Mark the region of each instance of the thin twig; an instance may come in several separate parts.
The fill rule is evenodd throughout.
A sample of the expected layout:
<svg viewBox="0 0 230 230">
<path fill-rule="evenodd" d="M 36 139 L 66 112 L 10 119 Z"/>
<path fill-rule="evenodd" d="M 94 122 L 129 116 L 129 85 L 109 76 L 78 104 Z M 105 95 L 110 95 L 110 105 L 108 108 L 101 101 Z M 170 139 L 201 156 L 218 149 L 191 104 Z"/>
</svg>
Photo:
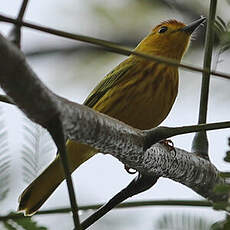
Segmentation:
<svg viewBox="0 0 230 230">
<path fill-rule="evenodd" d="M 23 18 L 25 13 L 26 8 L 28 4 L 28 0 L 23 0 L 23 2 L 20 9 L 17 19 L 18 21 L 22 21 Z"/>
<path fill-rule="evenodd" d="M 15 43 L 20 49 L 21 45 L 21 22 L 23 19 L 27 5 L 28 5 L 28 0 L 23 0 L 20 10 L 17 17 L 17 22 L 12 29 L 9 36 L 11 41 Z"/>
<path fill-rule="evenodd" d="M 144 201 L 141 201 L 127 202 L 120 204 L 114 208 L 117 208 L 115 209 L 125 208 L 142 207 L 163 206 L 185 206 L 192 207 L 196 206 L 203 207 L 212 207 L 212 203 L 206 200 L 154 200 L 148 200 Z M 35 215 L 59 214 L 70 213 L 72 208 L 69 207 L 65 208 L 61 208 L 38 211 Z M 79 210 L 84 211 L 96 210 L 103 206 L 105 204 L 94 204 L 96 205 L 91 205 L 79 206 Z M 0 216 L 0 221 L 6 221 L 10 219 L 13 219 L 28 218 L 21 214 L 12 214 L 4 216 Z"/>
<path fill-rule="evenodd" d="M 149 176 L 144 174 L 138 173 L 138 175 L 126 186 L 117 193 L 104 204 L 104 205 L 89 216 L 82 222 L 81 221 L 81 226 L 83 230 L 86 229 L 96 222 L 113 209 L 113 208 L 117 206 L 121 203 L 129 198 L 148 190 L 153 186 L 154 186 L 159 178 L 158 176 Z"/>
<path fill-rule="evenodd" d="M 51 28 L 41 26 L 21 21 L 21 25 L 26 27 L 44 32 L 62 37 L 63 37 L 74 40 L 85 42 L 96 45 L 106 48 L 110 51 L 128 56 L 132 54 L 138 56 L 151 60 L 168 64 L 169 65 L 176 66 L 193 71 L 200 72 L 205 72 L 215 76 L 221 77 L 226 79 L 230 79 L 230 75 L 225 73 L 214 71 L 209 71 L 209 70 L 194 66 L 180 63 L 170 58 L 165 58 L 158 56 L 150 55 L 139 52 L 134 51 L 111 42 L 87 36 L 65 32 L 60 30 L 56 30 Z M 3 21 L 9 23 L 17 23 L 17 20 L 16 20 L 12 18 L 1 15 L 0 16 L 0 21 Z"/>
<path fill-rule="evenodd" d="M 207 28 L 205 42 L 205 48 L 204 61 L 203 68 L 209 70 L 211 69 L 212 53 L 214 41 L 214 33 L 213 26 L 215 19 L 216 12 L 217 0 L 211 0 L 210 2 L 209 13 L 208 23 Z M 198 122 L 199 124 L 204 123 L 206 123 L 207 119 L 208 102 L 209 92 L 210 73 L 204 72 L 203 73 L 202 79 L 201 94 L 200 101 L 199 114 L 199 118 Z M 192 151 L 201 154 L 206 158 L 208 159 L 208 140 L 206 132 L 198 132 L 194 137 L 192 145 Z"/>
<path fill-rule="evenodd" d="M 212 55 L 214 40 L 214 36 L 213 25 L 215 20 L 216 10 L 217 0 L 211 0 L 210 7 L 209 17 L 207 27 L 205 44 L 205 48 L 204 61 L 203 68 L 206 69 L 210 70 L 211 68 Z M 199 120 L 199 124 L 202 123 L 206 123 L 207 118 L 207 114 L 208 100 L 209 90 L 210 74 L 208 73 L 203 73 L 202 81 L 201 96 L 200 105 Z"/>
<path fill-rule="evenodd" d="M 189 126 L 184 126 L 172 128 L 174 129 L 174 135 L 187 134 L 188 133 L 200 131 L 208 131 L 212 130 L 221 129 L 230 128 L 230 121 L 226 121 L 224 122 L 220 122 L 204 124 L 193 125 Z M 176 133 L 177 131 L 177 134 Z M 179 133 L 180 131 L 180 134 Z"/>
<path fill-rule="evenodd" d="M 148 144 L 146 145 L 150 147 L 152 144 L 153 140 L 155 140 L 157 142 L 161 140 L 179 135 L 181 135 L 195 132 L 208 131 L 219 129 L 221 129 L 230 128 L 230 121 L 226 121 L 224 122 L 220 122 L 205 124 L 192 125 L 188 126 L 170 127 L 165 127 L 161 126 L 148 130 L 144 130 L 143 132 L 146 136 L 146 140 Z"/>
<path fill-rule="evenodd" d="M 61 160 L 64 171 L 70 202 L 71 206 L 71 210 L 73 215 L 74 226 L 75 226 L 74 230 L 81 230 L 81 228 L 80 221 L 78 213 L 78 208 L 75 194 L 71 175 L 68 158 L 67 155 L 65 143 L 64 132 L 61 120 L 60 120 L 59 116 L 56 116 L 55 118 L 50 121 L 49 120 L 48 128 L 47 128 L 51 135 L 54 141 L 58 148 L 58 150 Z"/>
</svg>

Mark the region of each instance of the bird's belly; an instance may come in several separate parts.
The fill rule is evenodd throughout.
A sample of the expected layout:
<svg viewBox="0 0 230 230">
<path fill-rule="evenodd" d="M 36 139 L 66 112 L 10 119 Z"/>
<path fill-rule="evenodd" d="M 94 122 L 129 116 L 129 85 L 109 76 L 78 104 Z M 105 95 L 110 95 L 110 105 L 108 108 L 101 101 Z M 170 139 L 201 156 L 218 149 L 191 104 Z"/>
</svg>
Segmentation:
<svg viewBox="0 0 230 230">
<path fill-rule="evenodd" d="M 143 93 L 143 96 L 140 95 L 138 99 L 134 100 L 131 99 L 133 98 L 124 98 L 124 100 L 128 103 L 122 106 L 116 111 L 114 111 L 115 113 L 110 115 L 128 124 L 133 127 L 140 129 L 149 129 L 157 126 L 158 125 L 165 119 L 169 112 L 174 101 L 174 98 L 170 97 L 170 95 L 167 95 L 156 97 L 155 91 L 154 95 L 149 94 L 149 95 L 148 99 Z"/>
</svg>

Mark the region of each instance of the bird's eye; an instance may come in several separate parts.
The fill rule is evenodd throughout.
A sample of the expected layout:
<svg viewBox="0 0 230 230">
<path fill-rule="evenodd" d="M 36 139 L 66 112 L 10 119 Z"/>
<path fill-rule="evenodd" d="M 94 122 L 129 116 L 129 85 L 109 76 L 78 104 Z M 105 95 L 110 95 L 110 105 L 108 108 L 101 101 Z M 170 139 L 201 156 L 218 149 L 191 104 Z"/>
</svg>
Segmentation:
<svg viewBox="0 0 230 230">
<path fill-rule="evenodd" d="M 158 32 L 161 33 L 163 33 L 167 31 L 168 29 L 168 27 L 164 26 L 162 26 L 159 30 Z"/>
</svg>

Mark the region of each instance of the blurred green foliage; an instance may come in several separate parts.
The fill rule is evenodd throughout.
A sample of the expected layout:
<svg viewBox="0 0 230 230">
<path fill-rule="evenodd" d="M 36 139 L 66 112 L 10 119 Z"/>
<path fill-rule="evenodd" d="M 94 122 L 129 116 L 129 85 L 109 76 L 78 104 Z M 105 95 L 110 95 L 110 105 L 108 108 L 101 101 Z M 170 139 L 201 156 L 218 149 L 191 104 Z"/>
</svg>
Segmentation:
<svg viewBox="0 0 230 230">
<path fill-rule="evenodd" d="M 12 219 L 5 221 L 3 221 L 4 226 L 6 230 L 39 230 L 47 230 L 47 228 L 43 226 L 38 226 L 38 225 L 31 217 L 28 217 L 24 218 L 20 218 Z M 10 215 L 14 215 L 15 213 L 12 212 L 8 214 Z"/>
<path fill-rule="evenodd" d="M 155 227 L 155 229 L 164 230 L 177 230 L 181 229 L 186 230 L 210 230 L 211 225 L 211 221 L 206 219 L 207 218 L 195 216 L 187 214 L 166 214 L 157 220 Z"/>
</svg>

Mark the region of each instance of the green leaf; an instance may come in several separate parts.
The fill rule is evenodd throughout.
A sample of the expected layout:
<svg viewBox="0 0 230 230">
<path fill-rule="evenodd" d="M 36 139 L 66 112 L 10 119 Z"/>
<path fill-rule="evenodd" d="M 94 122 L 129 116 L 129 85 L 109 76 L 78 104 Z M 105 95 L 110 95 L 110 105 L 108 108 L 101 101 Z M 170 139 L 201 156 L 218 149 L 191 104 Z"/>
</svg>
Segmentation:
<svg viewBox="0 0 230 230">
<path fill-rule="evenodd" d="M 213 204 L 213 208 L 217 210 L 224 210 L 228 209 L 229 204 L 227 203 L 229 202 L 217 202 Z"/>
<path fill-rule="evenodd" d="M 224 156 L 224 161 L 229 162 L 230 162 L 230 151 L 227 151 L 226 154 L 225 158 Z"/>
<path fill-rule="evenodd" d="M 220 176 L 224 178 L 230 178 L 230 172 L 220 172 Z"/>
<path fill-rule="evenodd" d="M 230 26 L 229 28 L 230 22 L 226 23 L 220 16 L 217 16 L 217 18 L 214 23 L 214 29 L 218 38 L 219 42 L 219 48 L 217 58 L 218 56 L 216 63 L 220 63 L 219 59 L 221 54 L 222 54 L 228 50 L 230 49 L 230 31 L 229 33 Z M 230 158 L 226 156 L 225 161 L 230 162 Z"/>
<path fill-rule="evenodd" d="M 20 218 L 17 218 L 8 220 L 3 222 L 3 223 L 7 230 L 19 230 L 17 229 L 24 230 L 47 230 L 47 228 L 43 226 L 39 226 L 31 217 L 24 217 Z M 15 213 L 11 212 L 10 214 L 14 215 Z"/>
<path fill-rule="evenodd" d="M 228 184 L 220 184 L 216 186 L 215 185 L 214 192 L 219 193 L 228 193 L 230 190 L 230 185 Z"/>
<path fill-rule="evenodd" d="M 219 16 L 217 16 L 217 18 L 214 23 L 214 29 L 216 32 L 216 34 L 219 38 L 221 41 L 221 37 L 225 32 L 229 31 L 228 30 L 227 26 L 223 19 Z"/>
<path fill-rule="evenodd" d="M 224 220 L 216 222 L 216 223 L 212 225 L 211 230 L 229 230 L 230 228 L 230 219 L 229 215 L 226 215 L 226 218 Z"/>
<path fill-rule="evenodd" d="M 217 20 L 225 30 L 226 31 L 227 30 L 227 26 L 223 19 L 219 16 L 217 16 Z"/>
<path fill-rule="evenodd" d="M 166 214 L 157 220 L 155 228 L 161 230 L 176 230 L 180 229 L 187 230 L 209 230 L 211 226 L 211 222 L 210 222 L 206 219 L 202 217 L 199 217 L 187 214 Z"/>
<path fill-rule="evenodd" d="M 220 40 L 221 40 L 221 36 L 224 35 L 222 34 L 228 31 L 228 30 L 227 26 L 223 19 L 219 16 L 217 16 L 217 18 L 214 23 L 214 28 L 216 32 L 216 33 Z"/>
<path fill-rule="evenodd" d="M 227 45 L 223 45 L 223 47 L 221 49 L 221 53 L 223 53 L 228 50 L 230 49 L 230 44 L 225 44 Z"/>
<path fill-rule="evenodd" d="M 220 36 L 224 31 L 225 33 L 225 28 L 217 21 L 215 21 L 214 24 L 214 28 L 216 31 L 218 36 Z"/>
<path fill-rule="evenodd" d="M 3 222 L 5 228 L 8 230 L 18 230 L 13 226 L 11 225 L 13 224 L 11 224 L 6 221 Z"/>
</svg>

